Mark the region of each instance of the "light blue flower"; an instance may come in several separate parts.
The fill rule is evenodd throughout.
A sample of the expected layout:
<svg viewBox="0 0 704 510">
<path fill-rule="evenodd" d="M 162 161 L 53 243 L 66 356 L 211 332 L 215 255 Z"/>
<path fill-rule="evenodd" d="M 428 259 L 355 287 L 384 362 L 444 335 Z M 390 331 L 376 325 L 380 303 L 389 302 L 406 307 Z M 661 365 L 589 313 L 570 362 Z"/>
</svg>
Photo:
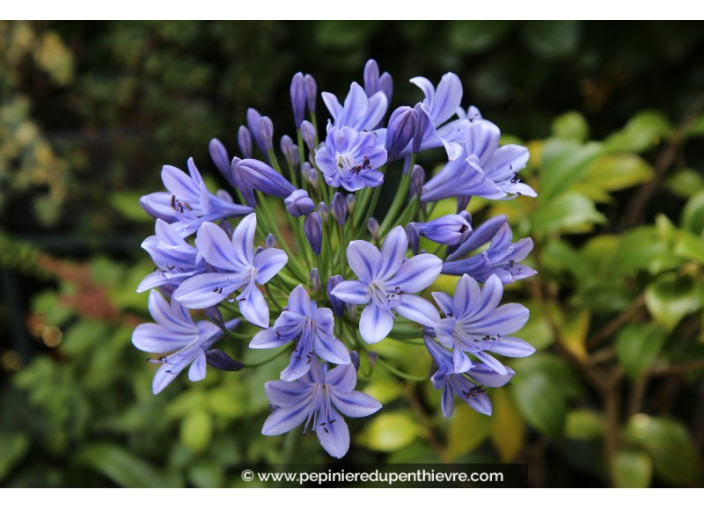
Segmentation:
<svg viewBox="0 0 704 510">
<path fill-rule="evenodd" d="M 531 345 L 521 339 L 509 336 L 522 328 L 529 318 L 529 310 L 522 305 L 513 303 L 498 306 L 503 296 L 503 287 L 499 278 L 493 274 L 481 289 L 475 279 L 464 274 L 458 282 L 453 297 L 441 292 L 434 292 L 433 297 L 445 316 L 434 327 L 435 335 L 440 343 L 453 350 L 453 362 L 456 373 L 465 373 L 474 366 L 468 355 L 469 353 L 484 363 L 492 370 L 502 375 L 507 375 L 508 369 L 486 351 L 509 357 L 523 357 L 531 355 L 535 350 Z"/>
<path fill-rule="evenodd" d="M 317 358 L 339 365 L 343 365 L 351 363 L 349 352 L 343 343 L 333 336 L 334 319 L 332 311 L 328 308 L 318 308 L 315 301 L 311 301 L 303 286 L 299 285 L 289 294 L 288 309 L 283 311 L 272 327 L 259 332 L 254 336 L 250 344 L 250 348 L 259 349 L 266 349 L 280 347 L 290 342 L 295 342 L 296 346 L 291 355 L 289 365 L 281 374 L 281 380 L 288 381 L 298 379 L 307 373 L 313 365 L 317 363 Z"/>
<path fill-rule="evenodd" d="M 329 371 L 326 363 L 320 364 L 316 361 L 312 365 L 310 371 L 300 379 L 295 381 L 270 381 L 265 384 L 265 391 L 274 409 L 263 425 L 262 435 L 277 435 L 285 433 L 304 424 L 303 435 L 309 429 L 314 431 L 324 449 L 333 457 L 341 458 L 348 452 L 350 440 L 349 429 L 342 416 L 355 417 L 363 417 L 371 415 L 381 408 L 381 404 L 371 396 L 354 389 L 357 382 L 356 368 L 352 364 L 339 366 Z"/>
<path fill-rule="evenodd" d="M 467 197 L 477 196 L 492 199 L 500 199 L 505 197 L 506 193 L 502 190 L 487 176 L 479 165 L 477 157 L 473 155 L 469 156 L 464 152 L 460 157 L 448 162 L 434 177 L 425 183 L 421 197 L 423 202 L 432 202 L 447 198 L 462 196 Z"/>
<path fill-rule="evenodd" d="M 348 127 L 334 128 L 328 132 L 325 146 L 316 153 L 315 162 L 322 172 L 327 184 L 334 187 L 342 186 L 349 191 L 356 191 L 365 187 L 375 187 L 383 184 L 383 175 L 378 169 L 387 162 L 387 151 L 381 146 L 377 146 L 376 134 L 370 133 L 362 133 Z"/>
<path fill-rule="evenodd" d="M 441 346 L 431 338 L 427 336 L 424 338 L 427 349 L 438 366 L 438 369 L 431 378 L 434 388 L 443 390 L 441 404 L 442 412 L 445 417 L 452 416 L 454 409 L 454 397 L 458 396 L 471 407 L 482 414 L 491 415 L 492 409 L 492 404 L 485 392 L 486 387 L 501 387 L 510 381 L 515 374 L 512 369 L 506 368 L 506 374 L 499 374 L 483 363 L 472 364 L 470 368 L 463 373 L 457 373 L 454 366 L 452 354 Z"/>
<path fill-rule="evenodd" d="M 467 274 L 480 282 L 485 282 L 492 275 L 497 275 L 503 284 L 508 284 L 535 275 L 536 271 L 520 262 L 531 252 L 534 245 L 532 239 L 524 238 L 512 244 L 512 232 L 504 217 L 494 218 L 480 227 L 470 235 L 467 241 L 458 248 L 456 252 L 448 256 L 443 264 L 442 273 L 459 276 Z M 484 245 L 488 240 L 489 234 L 492 234 L 490 247 L 482 252 L 464 259 L 459 258 Z"/>
<path fill-rule="evenodd" d="M 204 223 L 198 231 L 196 242 L 200 255 L 213 267 L 213 271 L 192 277 L 181 284 L 174 294 L 174 298 L 188 308 L 202 309 L 218 304 L 239 289 L 241 291 L 235 298 L 229 298 L 238 303 L 240 312 L 248 321 L 261 327 L 269 327 L 269 311 L 267 303 L 257 285 L 263 285 L 276 275 L 287 263 L 288 257 L 283 250 L 272 248 L 263 249 L 255 255 L 253 244 L 256 225 L 256 214 L 251 214 L 242 220 L 235 229 L 231 240 L 216 224 Z"/>
<path fill-rule="evenodd" d="M 417 223 L 418 228 L 421 235 L 435 242 L 451 247 L 464 243 L 469 237 L 472 231 L 471 222 L 471 216 L 464 211 L 459 214 L 454 214 L 443 216 L 425 223 Z"/>
<path fill-rule="evenodd" d="M 145 277 L 138 286 L 137 292 L 142 292 L 153 288 L 160 287 L 168 293 L 173 291 L 181 282 L 205 271 L 204 261 L 198 257 L 198 250 L 184 240 L 173 226 L 158 218 L 155 227 L 155 235 L 146 238 L 142 244 L 142 248 L 148 252 L 155 264 L 154 271 Z"/>
<path fill-rule="evenodd" d="M 424 299 L 412 294 L 422 291 L 433 283 L 440 274 L 442 262 L 438 257 L 428 254 L 419 255 L 406 259 L 405 255 L 408 248 L 408 240 L 404 227 L 398 226 L 391 231 L 384 242 L 381 252 L 373 245 L 364 241 L 351 241 L 347 249 L 348 264 L 360 281 L 345 281 L 337 285 L 332 291 L 332 295 L 344 302 L 354 305 L 367 305 L 361 315 L 359 327 L 362 338 L 369 343 L 375 343 L 385 338 L 392 329 L 394 318 L 392 311 L 419 324 L 430 326 L 439 321 L 439 315 L 434 306 Z"/>
<path fill-rule="evenodd" d="M 209 321 L 194 322 L 187 309 L 174 299 L 170 304 L 157 291 L 152 290 L 149 297 L 148 307 L 151 315 L 156 322 L 138 325 L 132 336 L 132 343 L 139 349 L 148 353 L 159 354 L 174 353 L 152 361 L 161 364 L 154 377 L 152 387 L 154 395 L 160 392 L 190 364 L 188 376 L 191 381 L 197 381 L 205 379 L 209 348 L 225 334 L 221 328 Z M 240 320 L 234 320 L 224 324 L 229 329 L 233 329 L 239 324 Z M 218 362 L 223 353 L 217 350 L 214 354 Z"/>
<path fill-rule="evenodd" d="M 192 234 L 206 221 L 215 221 L 223 218 L 243 216 L 253 212 L 251 207 L 233 203 L 231 196 L 227 192 L 220 190 L 217 196 L 208 191 L 202 178 L 194 163 L 193 158 L 189 158 L 188 165 L 190 176 L 177 168 L 166 164 L 162 170 L 162 180 L 168 192 L 157 192 L 141 197 L 140 204 L 145 211 L 153 217 L 171 224 L 182 237 L 186 237 Z"/>
<path fill-rule="evenodd" d="M 388 105 L 387 97 L 384 92 L 379 91 L 368 97 L 363 88 L 358 83 L 352 83 L 350 90 L 342 106 L 336 96 L 327 92 L 322 93 L 323 100 L 333 118 L 332 127 L 340 128 L 348 127 L 358 131 L 370 131 L 376 128 L 386 113 Z"/>
</svg>

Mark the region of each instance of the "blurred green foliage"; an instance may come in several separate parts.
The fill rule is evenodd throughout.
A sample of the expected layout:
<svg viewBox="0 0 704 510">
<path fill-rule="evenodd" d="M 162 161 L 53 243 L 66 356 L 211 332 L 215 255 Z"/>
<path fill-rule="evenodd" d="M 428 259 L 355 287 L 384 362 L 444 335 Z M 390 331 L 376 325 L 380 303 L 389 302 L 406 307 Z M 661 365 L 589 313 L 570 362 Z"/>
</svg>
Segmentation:
<svg viewBox="0 0 704 510">
<path fill-rule="evenodd" d="M 429 383 L 399 381 L 381 365 L 374 366 L 374 379 L 360 385 L 384 404 L 386 412 L 365 420 L 350 420 L 353 448 L 343 462 L 527 462 L 532 486 L 701 486 L 704 437 L 704 149 L 704 61 L 704 32 L 698 23 L 465 22 L 137 23 L 0 22 L 0 266 L 4 297 L 0 310 L 0 359 L 6 375 L 0 390 L 0 483 L 9 486 L 238 486 L 241 482 L 237 465 L 330 461 L 310 436 L 263 437 L 258 433 L 269 410 L 262 383 L 278 377 L 283 359 L 248 372 L 210 373 L 197 385 L 180 378 L 157 398 L 149 391 L 153 369 L 130 344 L 131 330 L 146 317 L 146 297 L 133 291 L 151 267 L 137 246 L 153 225 L 136 203 L 139 195 L 158 189 L 160 164 L 181 165 L 191 154 L 214 180 L 219 178 L 207 160 L 207 140 L 218 136 L 230 150 L 248 105 L 273 117 L 279 135 L 291 131 L 287 94 L 289 76 L 300 69 L 316 76 L 321 89 L 342 93 L 341 85 L 360 78 L 365 59 L 373 57 L 397 79 L 424 74 L 435 81 L 447 69 L 459 74 L 465 85 L 465 100 L 503 128 L 505 141 L 526 143 L 532 155 L 523 178 L 540 193 L 537 199 L 495 202 L 473 199 L 469 208 L 477 222 L 496 214 L 507 214 L 516 238 L 531 236 L 537 245 L 528 262 L 539 275 L 507 289 L 507 300 L 522 302 L 531 310 L 531 320 L 520 334 L 539 350 L 533 357 L 507 362 L 519 372 L 509 386 L 491 391 L 495 411 L 491 419 L 460 405 L 450 421 L 439 413 L 439 396 Z M 378 345 L 379 352 L 409 374 L 427 374 L 430 363 L 421 346 L 388 340 Z M 267 357 L 234 341 L 222 341 L 223 348 L 250 362 Z M 396 82 L 394 105 L 419 100 L 411 84 Z M 455 279 L 442 276 L 436 288 L 452 289 Z M 455 206 L 438 204 L 435 215 Z"/>
</svg>

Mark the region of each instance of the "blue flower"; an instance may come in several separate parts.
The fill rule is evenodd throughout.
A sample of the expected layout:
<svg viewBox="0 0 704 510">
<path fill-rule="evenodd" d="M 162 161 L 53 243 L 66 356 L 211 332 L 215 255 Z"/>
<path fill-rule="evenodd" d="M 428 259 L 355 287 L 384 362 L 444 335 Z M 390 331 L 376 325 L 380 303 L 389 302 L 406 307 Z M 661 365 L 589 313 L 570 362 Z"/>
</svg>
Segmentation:
<svg viewBox="0 0 704 510">
<path fill-rule="evenodd" d="M 281 380 L 288 381 L 298 379 L 307 373 L 313 364 L 317 364 L 316 356 L 323 360 L 340 365 L 351 364 L 349 352 L 343 343 L 333 336 L 334 319 L 332 311 L 327 308 L 318 308 L 315 301 L 311 301 L 303 286 L 299 285 L 291 292 L 288 302 L 288 310 L 283 311 L 272 327 L 259 332 L 255 335 L 250 344 L 250 348 L 261 349 L 276 348 L 284 345 L 289 342 L 295 342 L 296 346 L 291 355 L 289 365 L 281 374 Z"/>
<path fill-rule="evenodd" d="M 310 428 L 315 431 L 322 446 L 332 457 L 341 458 L 346 454 L 349 448 L 350 438 L 348 427 L 341 415 L 352 417 L 363 417 L 371 415 L 381 408 L 381 404 L 371 396 L 354 389 L 357 382 L 356 368 L 351 364 L 338 366 L 328 372 L 326 363 L 320 364 L 316 361 L 312 365 L 310 371 L 300 379 L 295 381 L 270 381 L 265 384 L 265 391 L 274 409 L 263 425 L 262 435 L 277 435 L 285 433 L 305 423 L 303 434 Z"/>
<path fill-rule="evenodd" d="M 452 247 L 465 242 L 469 237 L 472 231 L 471 222 L 471 217 L 468 212 L 463 212 L 459 214 L 446 215 L 426 223 L 417 223 L 418 228 L 421 235 L 437 243 Z"/>
<path fill-rule="evenodd" d="M 492 409 L 492 404 L 485 392 L 487 387 L 501 387 L 510 381 L 516 373 L 511 369 L 506 367 L 506 373 L 502 375 L 495 372 L 485 364 L 481 363 L 473 364 L 465 373 L 456 373 L 451 353 L 441 346 L 431 338 L 427 336 L 424 338 L 427 349 L 438 366 L 438 371 L 431 377 L 431 381 L 436 389 L 443 389 L 441 406 L 444 417 L 452 416 L 454 409 L 454 396 L 458 396 L 471 407 L 482 414 L 491 415 Z"/>
<path fill-rule="evenodd" d="M 448 256 L 443 264 L 442 273 L 459 276 L 468 274 L 480 282 L 485 282 L 492 275 L 497 275 L 503 284 L 508 284 L 535 275 L 536 271 L 531 268 L 520 263 L 531 251 L 533 247 L 533 241 L 529 237 L 512 244 L 512 232 L 503 215 L 488 221 L 470 235 L 468 240 L 463 244 L 452 254 Z M 465 259 L 460 258 L 486 243 L 490 238 L 491 243 L 488 249 Z"/>
<path fill-rule="evenodd" d="M 188 165 L 190 177 L 176 167 L 165 165 L 162 170 L 162 180 L 168 192 L 158 192 L 143 196 L 140 200 L 140 204 L 147 213 L 172 225 L 182 237 L 187 237 L 196 231 L 204 221 L 213 221 L 224 218 L 243 216 L 252 212 L 252 207 L 235 204 L 229 194 L 221 190 L 217 196 L 208 191 L 202 178 L 194 163 L 193 158 L 189 158 Z"/>
<path fill-rule="evenodd" d="M 184 240 L 173 226 L 160 219 L 156 220 L 155 235 L 146 238 L 141 247 L 148 252 L 156 266 L 153 272 L 146 276 L 138 286 L 137 293 L 157 287 L 167 287 L 166 291 L 173 291 L 181 282 L 205 271 L 204 261 L 198 257 L 198 250 Z"/>
<path fill-rule="evenodd" d="M 438 257 L 428 254 L 419 255 L 406 259 L 405 255 L 408 248 L 408 239 L 403 227 L 399 225 L 389 233 L 380 251 L 373 245 L 364 241 L 351 241 L 347 249 L 348 264 L 360 281 L 346 281 L 339 284 L 332 291 L 333 296 L 348 304 L 359 305 L 368 304 L 361 315 L 359 327 L 362 338 L 369 343 L 375 343 L 386 337 L 392 329 L 394 318 L 393 311 L 406 318 L 429 327 L 439 320 L 439 313 L 429 302 L 413 293 L 420 292 L 432 284 L 440 274 L 442 262 Z"/>
<path fill-rule="evenodd" d="M 346 126 L 341 129 L 333 128 L 328 133 L 325 146 L 316 153 L 315 162 L 322 172 L 327 184 L 334 187 L 342 186 L 349 191 L 356 191 L 365 187 L 376 187 L 383 183 L 383 174 L 376 169 L 386 164 L 387 154 L 384 148 L 376 145 L 377 141 L 375 135 L 371 133 L 360 133 Z"/>
<path fill-rule="evenodd" d="M 288 257 L 283 250 L 272 248 L 263 249 L 255 255 L 253 243 L 256 226 L 256 214 L 250 214 L 241 221 L 234 231 L 231 240 L 216 224 L 206 223 L 198 230 L 196 245 L 201 256 L 213 267 L 213 271 L 192 277 L 181 284 L 174 294 L 174 298 L 188 308 L 203 309 L 217 304 L 239 289 L 240 291 L 236 298 L 241 313 L 248 321 L 261 327 L 269 327 L 269 311 L 267 303 L 256 284 L 265 284 L 287 264 Z"/>
<path fill-rule="evenodd" d="M 333 118 L 332 127 L 340 128 L 347 127 L 359 131 L 375 129 L 385 115 L 388 105 L 387 97 L 384 92 L 379 91 L 368 97 L 363 88 L 358 83 L 353 83 L 342 107 L 334 94 L 326 92 L 322 93 L 323 100 Z"/>
<path fill-rule="evenodd" d="M 188 375 L 191 382 L 205 379 L 209 348 L 225 334 L 221 328 L 209 321 L 194 322 L 187 309 L 174 299 L 170 304 L 155 290 L 150 292 L 148 307 L 151 315 L 156 322 L 138 325 L 132 336 L 132 343 L 139 349 L 148 353 L 163 354 L 175 351 L 175 353 L 152 361 L 162 365 L 154 376 L 152 387 L 154 395 L 160 392 L 184 369 L 191 364 Z M 233 329 L 239 324 L 240 320 L 233 320 L 224 325 L 229 329 Z M 222 351 L 216 351 L 215 356 L 219 358 Z"/>
<path fill-rule="evenodd" d="M 460 107 L 463 94 L 463 90 L 461 82 L 458 76 L 453 73 L 446 73 L 442 78 L 436 90 L 429 80 L 423 77 L 416 77 L 409 81 L 421 89 L 425 96 L 422 107 L 428 114 L 433 126 L 438 127 L 455 115 Z"/>
<path fill-rule="evenodd" d="M 466 136 L 464 146 L 466 152 L 470 157 L 475 158 L 476 165 L 481 168 L 485 175 L 507 196 L 514 197 L 520 195 L 534 197 L 538 195 L 530 186 L 520 182 L 517 174 L 526 164 L 529 158 L 528 148 L 512 144 L 499 146 L 500 134 L 499 128 L 491 122 L 482 119 L 466 123 Z"/>
<path fill-rule="evenodd" d="M 523 327 L 529 318 L 529 310 L 522 305 L 512 303 L 498 307 L 503 295 L 503 286 L 498 276 L 491 276 L 481 290 L 475 279 L 464 274 L 458 282 L 453 297 L 441 292 L 434 292 L 433 296 L 445 317 L 435 324 L 434 331 L 438 341 L 446 347 L 453 349 L 453 362 L 456 373 L 463 373 L 471 369 L 473 364 L 467 354 L 471 354 L 499 374 L 504 375 L 508 374 L 508 369 L 486 351 L 509 357 L 523 357 L 531 355 L 535 350 L 531 345 L 521 339 L 509 336 Z"/>
<path fill-rule="evenodd" d="M 421 198 L 423 202 L 430 202 L 452 197 L 463 196 L 478 196 L 490 199 L 501 199 L 507 195 L 487 176 L 479 165 L 477 157 L 473 155 L 468 157 L 464 152 L 463 155 L 449 162 L 431 179 L 425 184 Z"/>
</svg>

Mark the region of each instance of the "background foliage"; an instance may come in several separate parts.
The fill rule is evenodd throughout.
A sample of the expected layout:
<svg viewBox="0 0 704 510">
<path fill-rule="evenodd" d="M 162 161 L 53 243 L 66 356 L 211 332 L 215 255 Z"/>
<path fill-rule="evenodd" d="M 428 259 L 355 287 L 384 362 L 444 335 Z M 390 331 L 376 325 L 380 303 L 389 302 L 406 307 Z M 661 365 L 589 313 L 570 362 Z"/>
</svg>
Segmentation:
<svg viewBox="0 0 704 510">
<path fill-rule="evenodd" d="M 397 79 L 394 104 L 414 104 L 420 95 L 404 78 L 421 75 L 436 81 L 447 69 L 459 74 L 465 86 L 465 100 L 532 151 L 525 179 L 539 192 L 539 199 L 491 203 L 473 199 L 470 209 L 476 219 L 507 213 L 517 237 L 532 236 L 537 244 L 529 262 L 539 275 L 507 289 L 510 298 L 531 308 L 531 320 L 521 334 L 539 350 L 534 356 L 509 363 L 520 373 L 507 388 L 493 390 L 494 414 L 490 419 L 460 405 L 451 421 L 440 417 L 437 393 L 426 383 L 400 382 L 379 366 L 365 390 L 385 404 L 385 413 L 351 424 L 355 446 L 343 462 L 528 462 L 532 486 L 701 486 L 704 443 L 704 173 L 704 31 L 701 23 L 460 22 L 152 23 L 0 22 L 0 363 L 0 483 L 7 486 L 235 486 L 241 483 L 236 467 L 244 463 L 271 464 L 300 459 L 330 462 L 314 440 L 298 436 L 264 437 L 258 433 L 269 408 L 261 384 L 277 377 L 281 367 L 273 363 L 251 372 L 210 375 L 195 385 L 180 378 L 157 398 L 149 391 L 153 369 L 129 343 L 133 327 L 146 319 L 146 297 L 133 291 L 152 266 L 138 245 L 154 226 L 137 205 L 138 196 L 160 188 L 159 169 L 165 163 L 181 166 L 191 154 L 216 185 L 224 186 L 207 157 L 207 140 L 217 136 L 232 150 L 246 107 L 253 106 L 273 118 L 279 135 L 292 130 L 287 100 L 290 76 L 300 70 L 314 74 L 321 89 L 342 93 L 343 84 L 360 79 L 364 61 L 372 56 Z M 385 341 L 378 347 L 408 373 L 427 373 L 427 356 L 415 356 L 417 347 Z M 447 276 L 437 287 L 454 288 L 454 281 Z"/>
</svg>

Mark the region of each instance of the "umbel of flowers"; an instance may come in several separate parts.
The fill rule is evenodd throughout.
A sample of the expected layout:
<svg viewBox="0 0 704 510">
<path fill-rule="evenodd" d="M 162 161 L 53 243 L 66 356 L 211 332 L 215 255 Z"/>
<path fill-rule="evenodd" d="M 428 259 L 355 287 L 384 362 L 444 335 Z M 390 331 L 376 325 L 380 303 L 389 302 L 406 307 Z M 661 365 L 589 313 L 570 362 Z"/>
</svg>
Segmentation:
<svg viewBox="0 0 704 510">
<path fill-rule="evenodd" d="M 485 389 L 505 385 L 515 373 L 495 356 L 524 358 L 535 351 L 525 340 L 512 336 L 528 321 L 528 310 L 520 304 L 501 304 L 504 285 L 536 274 L 521 262 L 533 248 L 530 238 L 513 242 L 511 229 L 503 215 L 476 225 L 465 210 L 472 196 L 501 200 L 537 194 L 517 176 L 528 160 L 528 150 L 518 145 L 499 145 L 500 130 L 473 107 L 462 109 L 462 85 L 457 75 L 446 73 L 436 87 L 426 78 L 411 79 L 423 97 L 419 103 L 390 110 L 393 80 L 370 59 L 364 70 L 363 86 L 353 82 L 343 101 L 328 91 L 320 94 L 327 111 L 320 114 L 316 81 L 309 75 L 295 74 L 290 87 L 295 137 L 284 135 L 276 145 L 272 120 L 251 108 L 237 134 L 239 153 L 233 158 L 220 140 L 210 140 L 210 156 L 230 187 L 226 190 L 209 191 L 193 159 L 187 161 L 187 172 L 168 165 L 161 170 L 165 190 L 142 197 L 141 206 L 156 219 L 155 232 L 142 245 L 156 265 L 137 290 L 150 291 L 149 310 L 155 322 L 137 326 L 131 340 L 138 349 L 157 355 L 148 361 L 160 365 L 152 382 L 155 395 L 187 368 L 190 381 L 206 378 L 207 368 L 231 371 L 249 368 L 213 346 L 224 337 L 242 339 L 234 330 L 245 321 L 260 329 L 248 342 L 251 349 L 274 349 L 289 360 L 279 379 L 263 385 L 273 409 L 261 428 L 264 435 L 279 435 L 295 429 L 315 431 L 323 448 L 335 458 L 345 456 L 351 439 L 344 417 L 359 418 L 378 412 L 382 404 L 356 388 L 361 356 L 370 368 L 381 365 L 400 377 L 408 376 L 373 351 L 375 342 L 422 338 L 427 348 L 431 383 L 442 392 L 442 413 L 450 417 L 457 397 L 480 413 L 491 414 L 491 404 Z M 453 294 L 437 292 L 420 296 L 443 273 L 460 277 Z M 429 179 L 419 163 L 428 150 L 445 156 L 446 163 Z M 456 198 L 457 213 L 430 219 L 437 202 Z M 374 215 L 382 192 L 389 198 L 384 219 Z M 203 310 L 202 320 L 194 321 L 190 310 Z M 420 249 L 421 236 L 428 240 L 428 253 Z M 387 177 L 395 185 L 383 190 Z"/>
</svg>

